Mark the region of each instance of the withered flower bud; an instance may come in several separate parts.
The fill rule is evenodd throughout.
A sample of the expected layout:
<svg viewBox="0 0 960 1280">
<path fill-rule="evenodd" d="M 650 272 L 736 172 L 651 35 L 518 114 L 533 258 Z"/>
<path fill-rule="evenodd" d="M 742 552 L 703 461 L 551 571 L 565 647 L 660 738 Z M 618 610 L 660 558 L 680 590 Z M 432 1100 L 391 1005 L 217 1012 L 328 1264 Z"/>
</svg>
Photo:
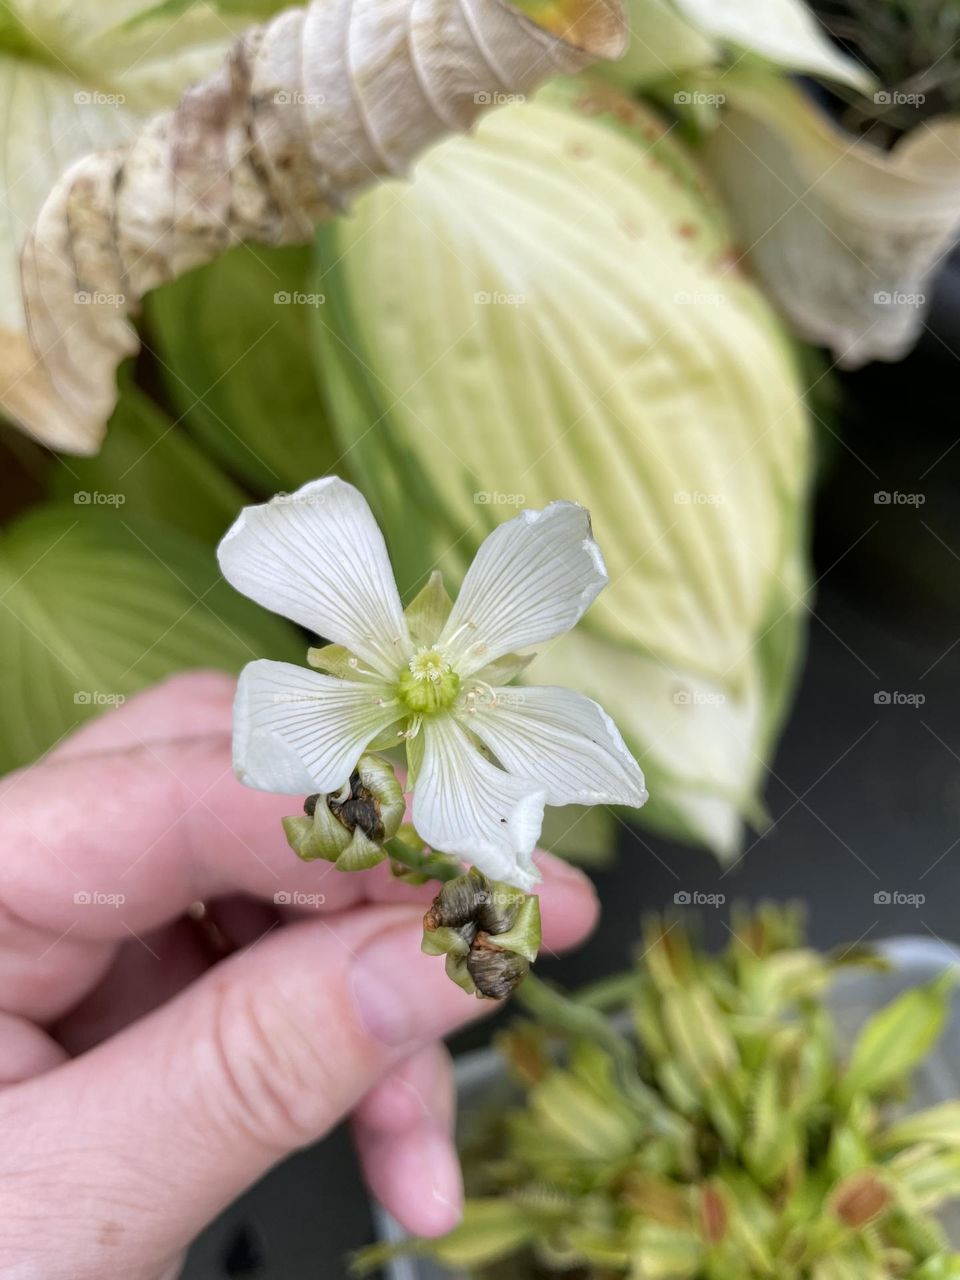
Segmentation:
<svg viewBox="0 0 960 1280">
<path fill-rule="evenodd" d="M 338 793 L 310 795 L 304 803 L 305 816 L 283 818 L 283 827 L 289 843 L 299 857 L 307 861 L 321 859 L 333 862 L 341 870 L 362 870 L 377 864 L 386 857 L 383 842 L 393 836 L 399 828 L 405 808 L 402 790 L 391 767 L 385 760 L 373 755 L 364 755 L 344 788 Z"/>
<path fill-rule="evenodd" d="M 468 872 L 445 883 L 424 917 L 423 951 L 428 954 L 446 956 L 446 970 L 451 979 L 472 995 L 503 1000 L 523 980 L 538 952 L 541 940 L 538 898 L 501 882 L 491 881 L 476 867 Z"/>
</svg>

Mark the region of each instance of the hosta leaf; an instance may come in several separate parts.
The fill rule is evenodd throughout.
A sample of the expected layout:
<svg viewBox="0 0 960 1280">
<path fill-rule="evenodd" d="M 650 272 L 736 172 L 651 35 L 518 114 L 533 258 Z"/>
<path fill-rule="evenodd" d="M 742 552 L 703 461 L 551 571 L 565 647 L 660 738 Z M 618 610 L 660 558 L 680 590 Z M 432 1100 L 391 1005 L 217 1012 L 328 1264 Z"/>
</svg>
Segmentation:
<svg viewBox="0 0 960 1280">
<path fill-rule="evenodd" d="M 265 494 L 298 487 L 306 478 L 326 474 L 335 468 L 340 457 L 333 444 L 318 393 L 307 332 L 309 312 L 323 306 L 317 294 L 308 293 L 306 275 L 310 250 L 298 248 L 272 249 L 256 246 L 240 248 L 150 294 L 146 304 L 148 342 L 156 349 L 169 396 L 184 420 L 225 468 Z"/>
<path fill-rule="evenodd" d="M 632 41 L 624 60 L 604 70 L 604 76 L 632 86 L 643 86 L 671 77 L 676 78 L 681 94 L 683 73 L 736 61 L 745 50 L 780 66 L 863 88 L 871 84 L 871 77 L 857 62 L 841 53 L 820 30 L 804 0 L 663 0 L 630 0 Z"/>
<path fill-rule="evenodd" d="M 383 186 L 359 201 L 355 213 L 321 233 L 313 288 L 328 300 L 312 314 L 324 388 L 347 459 L 386 524 L 403 591 L 438 563 L 452 583 L 486 532 L 517 509 L 564 497 L 589 506 L 612 581 L 576 634 L 544 651 L 530 672 L 536 682 L 574 684 L 612 708 L 651 775 L 650 820 L 707 839 L 721 851 L 733 848 L 795 668 L 803 576 L 801 516 L 808 480 L 808 434 L 793 362 L 775 321 L 753 286 L 732 268 L 729 232 L 697 171 L 655 118 L 611 92 L 576 84 L 491 115 L 472 136 L 437 146 L 417 167 L 412 186 Z"/>
<path fill-rule="evenodd" d="M 872 360 L 901 360 L 919 338 L 931 294 L 933 273 L 955 242 L 960 184 L 960 120 L 948 114 L 911 131 L 889 151 L 843 132 L 803 88 L 758 66 L 744 65 L 722 79 L 727 103 L 720 126 L 710 137 L 705 156 L 728 203 L 753 271 L 801 337 L 830 349 L 840 367 L 856 368 Z"/>
<path fill-rule="evenodd" d="M 193 5 L 179 18 L 128 24 L 153 6 L 150 0 L 14 0 L 6 7 L 0 27 L 0 117 L 6 122 L 4 146 L 0 154 L 0 295 L 0 413 L 31 427 L 48 444 L 73 448 L 83 445 L 75 423 L 65 414 L 47 378 L 37 366 L 27 337 L 20 291 L 19 252 L 41 204 L 63 169 L 80 154 L 126 142 L 140 116 L 175 101 L 185 87 L 215 64 L 242 20 L 232 25 L 209 4 Z"/>
<path fill-rule="evenodd" d="M 115 507 L 73 505 L 35 510 L 0 537 L 0 645 L 8 660 L 0 671 L 0 696 L 7 711 L 0 755 L 0 773 L 34 759 L 83 720 L 162 677 L 193 665 L 236 671 L 248 660 L 266 655 L 294 659 L 303 652 L 295 630 L 237 595 L 221 579 L 212 553 L 192 539 Z"/>
<path fill-rule="evenodd" d="M 742 50 L 747 50 L 787 69 L 818 75 L 864 89 L 871 85 L 872 77 L 860 64 L 840 52 L 820 28 L 808 5 L 802 0 L 709 0 L 676 0 L 676 6 L 700 32 Z"/>
<path fill-rule="evenodd" d="M 127 518 L 151 517 L 211 544 L 221 537 L 243 503 L 243 493 L 208 459 L 188 436 L 137 387 L 130 376 L 121 374 L 121 396 L 103 447 L 96 457 L 63 459 L 55 474 L 52 493 L 78 505 L 119 501 Z"/>
</svg>

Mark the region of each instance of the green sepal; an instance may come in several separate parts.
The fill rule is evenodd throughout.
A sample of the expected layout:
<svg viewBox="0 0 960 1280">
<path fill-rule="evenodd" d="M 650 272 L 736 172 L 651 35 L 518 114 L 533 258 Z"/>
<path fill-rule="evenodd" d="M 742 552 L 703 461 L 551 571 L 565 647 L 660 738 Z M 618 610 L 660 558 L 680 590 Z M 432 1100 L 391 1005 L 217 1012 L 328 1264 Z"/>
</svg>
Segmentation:
<svg viewBox="0 0 960 1280">
<path fill-rule="evenodd" d="M 384 860 L 388 854 L 382 845 L 397 833 L 405 810 L 404 796 L 391 765 L 381 757 L 368 754 L 361 758 L 351 779 L 342 792 L 315 796 L 312 815 L 287 816 L 281 820 L 290 847 L 305 861 L 322 860 L 332 862 L 341 871 L 365 870 Z M 362 790 L 366 803 L 372 799 L 379 828 L 377 834 L 364 829 L 354 814 L 354 825 L 348 824 L 344 801 L 358 800 Z"/>
<path fill-rule="evenodd" d="M 406 781 L 407 790 L 411 791 L 415 789 L 417 780 L 424 756 L 424 741 L 423 734 L 421 733 L 406 739 L 407 776 Z"/>
<path fill-rule="evenodd" d="M 501 686 L 509 684 L 525 671 L 535 658 L 536 654 L 525 655 L 513 654 L 507 654 L 482 667 L 472 678 L 476 682 L 481 682 L 494 686 Z"/>
<path fill-rule="evenodd" d="M 448 977 L 469 995 L 477 995 L 477 988 L 466 966 L 466 960 L 451 953 L 447 955 L 445 962 L 445 971 Z"/>
<path fill-rule="evenodd" d="M 307 649 L 307 660 L 310 666 L 326 674 L 342 679 L 356 679 L 358 658 L 344 646 L 333 644 L 321 646 Z"/>
<path fill-rule="evenodd" d="M 499 949 L 512 951 L 522 956 L 531 963 L 535 961 L 541 947 L 542 939 L 539 899 L 536 895 L 523 896 L 516 920 L 511 928 L 503 933 L 496 935 L 491 939 Z M 498 888 L 506 888 L 497 884 Z"/>
<path fill-rule="evenodd" d="M 431 956 L 448 955 L 455 957 L 465 957 L 469 951 L 469 944 L 457 929 L 446 927 L 440 927 L 431 931 L 425 930 L 422 938 L 421 949 L 423 953 Z"/>
<path fill-rule="evenodd" d="M 387 857 L 385 850 L 358 831 L 355 831 L 353 839 L 334 862 L 336 869 L 342 871 L 362 871 L 377 865 Z"/>
<path fill-rule="evenodd" d="M 453 603 L 445 588 L 440 570 L 433 570 L 427 583 L 403 612 L 412 639 L 417 646 L 431 647 L 440 635 L 453 607 Z"/>
</svg>

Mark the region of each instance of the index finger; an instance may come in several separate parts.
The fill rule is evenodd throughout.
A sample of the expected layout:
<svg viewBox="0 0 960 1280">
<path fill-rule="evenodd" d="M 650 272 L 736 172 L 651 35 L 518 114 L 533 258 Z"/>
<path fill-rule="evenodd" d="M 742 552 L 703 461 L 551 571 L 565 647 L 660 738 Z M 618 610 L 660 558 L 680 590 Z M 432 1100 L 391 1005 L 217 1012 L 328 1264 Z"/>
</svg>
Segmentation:
<svg viewBox="0 0 960 1280">
<path fill-rule="evenodd" d="M 213 674 L 172 679 L 88 726 L 46 760 L 8 777 L 0 786 L 0 835 L 7 850 L 0 879 L 0 900 L 21 919 L 54 934 L 69 928 L 73 938 L 116 939 L 154 928 L 178 916 L 194 901 L 240 892 L 283 904 L 298 901 L 336 911 L 365 899 L 428 900 L 434 889 L 415 890 L 393 879 L 385 865 L 361 875 L 339 873 L 329 863 L 303 863 L 292 853 L 282 833 L 281 818 L 297 809 L 296 799 L 254 791 L 236 781 L 231 764 L 230 713 L 232 681 Z M 578 940 L 592 924 L 596 908 L 589 882 L 579 873 L 547 858 L 543 897 L 547 945 L 559 948 Z"/>
</svg>

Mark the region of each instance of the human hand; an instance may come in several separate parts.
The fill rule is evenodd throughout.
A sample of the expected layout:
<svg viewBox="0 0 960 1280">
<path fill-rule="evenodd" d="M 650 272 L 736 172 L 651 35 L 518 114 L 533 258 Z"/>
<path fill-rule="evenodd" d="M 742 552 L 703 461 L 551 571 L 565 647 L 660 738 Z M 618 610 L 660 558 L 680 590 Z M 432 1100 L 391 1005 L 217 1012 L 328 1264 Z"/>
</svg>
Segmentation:
<svg viewBox="0 0 960 1280">
<path fill-rule="evenodd" d="M 317 1139 L 352 1110 L 360 1158 L 372 1190 L 407 1227 L 418 1234 L 440 1234 L 456 1224 L 461 1198 L 459 1169 L 450 1136 L 453 1102 L 450 1064 L 439 1038 L 495 1006 L 467 997 L 420 948 L 422 914 L 436 887 L 410 888 L 381 868 L 352 876 L 296 860 L 283 839 L 279 819 L 292 808 L 290 799 L 249 791 L 234 780 L 230 762 L 231 679 L 211 672 L 172 678 L 79 730 L 45 758 L 0 783 L 0 1221 L 0 1274 L 21 1280 L 153 1280 L 176 1276 L 189 1241 L 229 1202 L 285 1155 Z M 596 919 L 596 902 L 585 876 L 544 854 L 541 892 L 545 949 L 560 949 L 584 938 Z M 212 904 L 205 929 L 184 913 L 196 901 Z M 298 895 L 323 895 L 323 902 L 298 908 Z"/>
</svg>

